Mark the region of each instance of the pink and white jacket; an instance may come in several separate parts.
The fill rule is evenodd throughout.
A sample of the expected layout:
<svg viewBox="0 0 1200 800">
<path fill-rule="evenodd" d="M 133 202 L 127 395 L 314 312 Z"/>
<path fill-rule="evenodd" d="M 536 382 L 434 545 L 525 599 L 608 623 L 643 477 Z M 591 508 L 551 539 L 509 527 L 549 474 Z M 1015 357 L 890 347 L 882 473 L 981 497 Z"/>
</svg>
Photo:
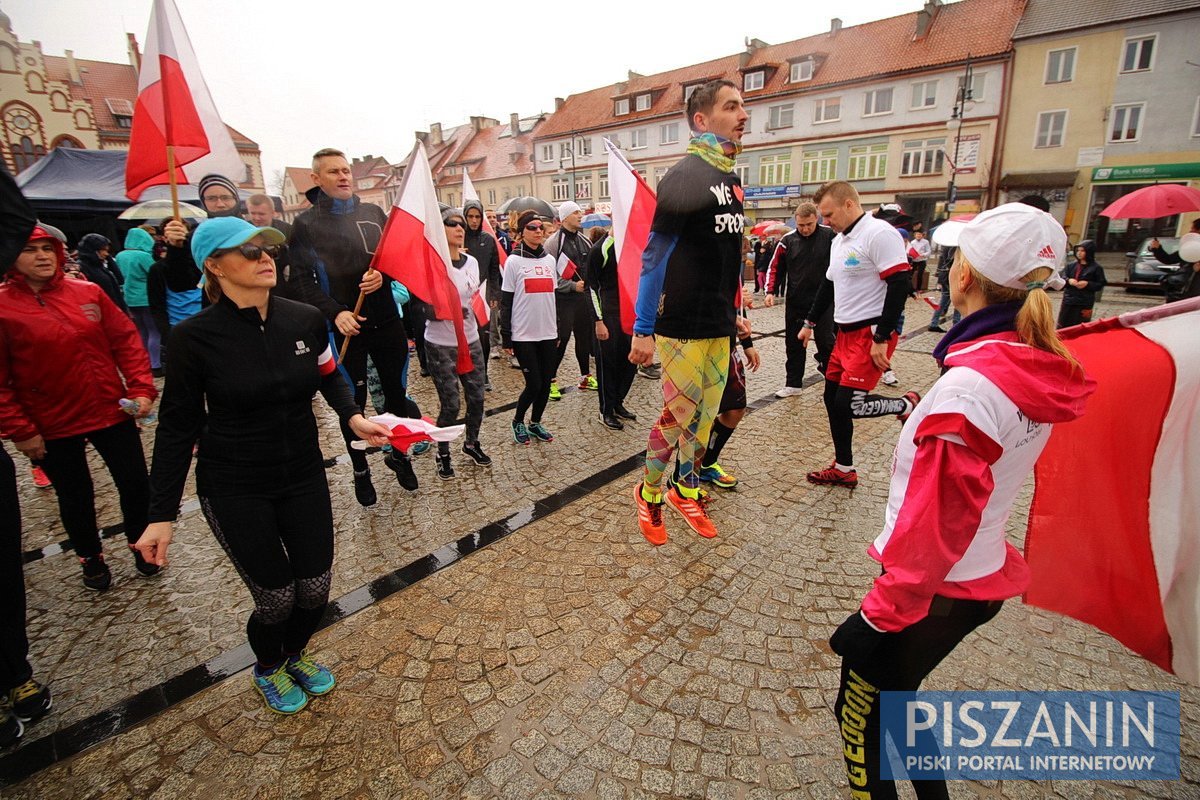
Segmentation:
<svg viewBox="0 0 1200 800">
<path fill-rule="evenodd" d="M 999 601 L 1021 594 L 1029 584 L 1029 570 L 1020 552 L 1005 539 L 1005 526 L 1016 496 L 1046 444 L 1053 424 L 1079 417 L 1095 384 L 1066 359 L 1021 343 L 1014 332 L 1000 332 L 952 346 L 943 363 L 949 370 L 934 384 L 905 423 L 893 457 L 892 476 L 884 528 L 867 552 L 885 567 L 861 605 L 864 618 L 878 630 L 896 632 L 926 617 L 933 596 Z"/>
</svg>

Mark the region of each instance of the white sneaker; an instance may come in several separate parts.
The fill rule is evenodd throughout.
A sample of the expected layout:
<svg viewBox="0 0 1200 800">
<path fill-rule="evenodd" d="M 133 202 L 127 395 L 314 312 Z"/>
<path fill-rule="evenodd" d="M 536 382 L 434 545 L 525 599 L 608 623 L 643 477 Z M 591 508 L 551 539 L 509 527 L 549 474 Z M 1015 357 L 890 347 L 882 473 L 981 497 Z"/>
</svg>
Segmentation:
<svg viewBox="0 0 1200 800">
<path fill-rule="evenodd" d="M 783 398 L 800 395 L 803 391 L 801 388 L 788 386 L 784 386 L 775 393 L 776 398 Z"/>
<path fill-rule="evenodd" d="M 881 379 L 882 383 L 889 386 L 896 386 L 899 382 L 897 377 L 893 370 L 888 370 L 883 373 Z"/>
</svg>

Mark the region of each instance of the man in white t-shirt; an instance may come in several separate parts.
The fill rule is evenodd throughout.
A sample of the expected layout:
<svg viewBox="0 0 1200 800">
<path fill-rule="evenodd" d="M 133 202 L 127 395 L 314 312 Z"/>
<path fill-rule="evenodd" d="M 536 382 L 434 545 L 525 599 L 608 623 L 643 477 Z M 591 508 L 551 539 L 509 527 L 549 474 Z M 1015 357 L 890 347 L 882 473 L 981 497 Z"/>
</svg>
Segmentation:
<svg viewBox="0 0 1200 800">
<path fill-rule="evenodd" d="M 844 180 L 824 184 L 814 196 L 820 214 L 837 234 L 832 243 L 828 272 L 797 338 L 806 346 L 812 336 L 814 323 L 833 304 L 837 338 L 826 370 L 824 399 L 835 449 L 835 460 L 828 468 L 808 473 L 807 480 L 813 484 L 855 487 L 858 480 L 853 461 L 852 440 L 854 419 L 896 415 L 905 420 L 920 399 L 914 391 L 896 399 L 867 393 L 877 385 L 884 371 L 890 369 L 890 359 L 898 340 L 896 328 L 910 288 L 910 267 L 901 235 L 892 225 L 863 212 L 857 190 Z"/>
</svg>

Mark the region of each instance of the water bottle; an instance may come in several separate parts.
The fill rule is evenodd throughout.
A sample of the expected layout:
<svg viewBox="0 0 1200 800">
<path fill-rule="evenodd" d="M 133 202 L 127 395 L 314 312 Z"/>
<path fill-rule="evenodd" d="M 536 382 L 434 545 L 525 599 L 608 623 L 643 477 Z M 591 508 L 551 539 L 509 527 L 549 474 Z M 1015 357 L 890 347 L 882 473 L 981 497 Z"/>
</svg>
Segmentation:
<svg viewBox="0 0 1200 800">
<path fill-rule="evenodd" d="M 123 411 L 131 416 L 136 416 L 140 407 L 138 401 L 126 398 L 119 399 L 119 406 Z M 153 411 L 138 422 L 143 425 L 153 425 L 157 420 L 157 413 Z"/>
</svg>

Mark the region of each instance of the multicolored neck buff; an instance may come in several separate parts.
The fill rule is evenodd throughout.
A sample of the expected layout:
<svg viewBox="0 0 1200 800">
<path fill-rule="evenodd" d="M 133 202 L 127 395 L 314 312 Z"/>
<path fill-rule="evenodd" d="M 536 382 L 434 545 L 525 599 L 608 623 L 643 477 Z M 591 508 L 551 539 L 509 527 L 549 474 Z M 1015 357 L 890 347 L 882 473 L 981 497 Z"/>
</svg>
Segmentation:
<svg viewBox="0 0 1200 800">
<path fill-rule="evenodd" d="M 732 172 L 734 167 L 736 158 L 742 151 L 742 145 L 709 132 L 705 132 L 694 136 L 690 141 L 686 153 L 694 154 L 716 168 L 726 172 Z"/>
</svg>

